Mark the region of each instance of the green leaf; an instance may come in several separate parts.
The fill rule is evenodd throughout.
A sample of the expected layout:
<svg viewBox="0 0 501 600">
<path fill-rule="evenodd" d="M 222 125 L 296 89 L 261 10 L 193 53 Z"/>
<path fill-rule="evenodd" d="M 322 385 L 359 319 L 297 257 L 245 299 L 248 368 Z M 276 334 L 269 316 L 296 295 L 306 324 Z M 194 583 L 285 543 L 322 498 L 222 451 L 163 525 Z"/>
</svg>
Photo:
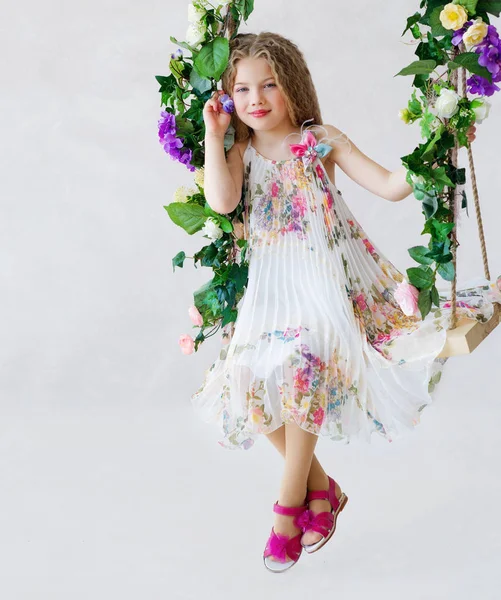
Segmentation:
<svg viewBox="0 0 501 600">
<path fill-rule="evenodd" d="M 439 6 L 434 9 L 430 15 L 429 22 L 431 29 L 431 34 L 435 37 L 440 37 L 449 34 L 449 30 L 445 29 L 442 25 L 440 19 L 440 14 L 443 10 L 443 6 Z"/>
<path fill-rule="evenodd" d="M 454 229 L 455 224 L 451 222 L 442 223 L 437 221 L 433 223 L 433 226 L 437 239 L 445 241 L 450 232 Z"/>
<path fill-rule="evenodd" d="M 419 75 L 428 74 L 432 72 L 435 68 L 437 64 L 435 60 L 419 60 L 413 62 L 398 73 L 394 76 L 403 75 Z"/>
<path fill-rule="evenodd" d="M 196 53 L 196 49 L 185 42 L 181 42 L 176 39 L 175 37 L 171 36 L 169 37 L 170 41 L 179 46 L 189 50 L 193 53 L 192 54 Z"/>
<path fill-rule="evenodd" d="M 227 67 L 229 55 L 229 40 L 224 37 L 216 37 L 215 39 L 203 46 L 194 61 L 194 67 L 201 77 L 212 78 L 216 80 L 220 79 L 222 74 Z"/>
<path fill-rule="evenodd" d="M 184 251 L 180 251 L 172 260 L 173 270 L 174 272 L 176 266 L 183 268 L 186 255 Z"/>
<path fill-rule="evenodd" d="M 448 263 L 439 265 L 437 271 L 442 278 L 448 281 L 452 281 L 454 278 L 455 271 L 454 266 L 455 265 L 451 262 Z"/>
<path fill-rule="evenodd" d="M 199 231 L 203 228 L 207 217 L 202 206 L 195 204 L 190 204 L 179 202 L 173 202 L 164 207 L 172 221 L 177 225 L 183 228 L 187 233 L 191 235 Z"/>
<path fill-rule="evenodd" d="M 431 288 L 431 298 L 432 302 L 436 307 L 440 308 L 440 300 L 438 291 L 435 285 Z"/>
<path fill-rule="evenodd" d="M 425 319 L 426 315 L 431 311 L 432 301 L 431 297 L 431 293 L 429 289 L 421 291 L 418 298 L 418 306 L 421 313 L 422 319 Z"/>
<path fill-rule="evenodd" d="M 492 74 L 488 70 L 488 69 L 478 64 L 478 59 L 480 55 L 475 52 L 465 52 L 456 56 L 453 61 L 448 62 L 448 67 L 453 70 L 459 66 L 463 67 L 471 73 L 484 77 L 492 84 Z"/>
<path fill-rule="evenodd" d="M 407 19 L 407 25 L 402 34 L 400 35 L 402 36 L 415 24 L 419 21 L 421 17 L 421 13 L 417 12 L 416 13 Z"/>
<path fill-rule="evenodd" d="M 414 246 L 416 247 L 409 248 L 408 251 L 411 257 L 417 262 L 421 264 L 428 265 L 433 263 L 433 259 L 428 258 L 430 257 L 425 256 L 428 251 L 428 248 L 421 246 Z"/>
<path fill-rule="evenodd" d="M 433 178 L 435 182 L 438 191 L 442 192 L 445 186 L 454 187 L 453 183 L 448 177 L 445 172 L 445 167 L 440 167 L 433 170 Z"/>
<path fill-rule="evenodd" d="M 221 226 L 222 231 L 226 233 L 230 233 L 233 231 L 233 227 L 231 223 L 227 218 L 220 215 L 218 219 L 219 223 L 220 228 Z"/>
<path fill-rule="evenodd" d="M 212 85 L 211 80 L 200 76 L 196 70 L 197 69 L 192 69 L 189 80 L 192 87 L 200 94 L 202 94 L 211 89 Z"/>
<path fill-rule="evenodd" d="M 476 9 L 478 14 L 480 12 L 485 12 L 494 16 L 499 17 L 501 13 L 501 0 L 479 0 Z"/>
<path fill-rule="evenodd" d="M 475 13 L 478 2 L 478 0 L 456 0 L 456 2 L 455 3 L 460 5 L 464 7 L 467 11 L 469 15 L 474 15 Z"/>
<path fill-rule="evenodd" d="M 406 270 L 409 282 L 417 288 L 420 289 L 430 289 L 434 282 L 434 274 L 433 270 L 429 267 L 412 267 Z"/>
<path fill-rule="evenodd" d="M 243 17 L 244 21 L 247 21 L 249 15 L 253 12 L 254 8 L 254 0 L 237 0 L 234 3 Z"/>
<path fill-rule="evenodd" d="M 431 129 L 431 125 L 436 119 L 435 115 L 430 112 L 427 107 L 421 119 L 420 124 L 422 138 L 429 139 L 432 133 Z"/>
<path fill-rule="evenodd" d="M 438 208 L 438 200 L 435 193 L 431 194 L 427 193 L 425 197 L 423 198 L 422 202 L 422 206 L 425 217 L 428 219 L 433 216 L 437 212 Z"/>
<path fill-rule="evenodd" d="M 422 113 L 422 105 L 420 101 L 416 98 L 416 90 L 414 90 L 412 94 L 411 99 L 408 103 L 408 109 L 410 113 L 414 116 L 420 116 Z"/>
</svg>

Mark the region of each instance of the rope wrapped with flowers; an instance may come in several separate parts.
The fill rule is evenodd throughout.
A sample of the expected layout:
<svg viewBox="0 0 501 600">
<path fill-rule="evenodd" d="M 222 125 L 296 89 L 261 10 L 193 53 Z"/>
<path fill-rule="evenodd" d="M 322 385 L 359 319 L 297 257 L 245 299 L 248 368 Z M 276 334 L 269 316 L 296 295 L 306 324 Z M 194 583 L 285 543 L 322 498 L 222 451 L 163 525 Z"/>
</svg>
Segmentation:
<svg viewBox="0 0 501 600">
<path fill-rule="evenodd" d="M 237 315 L 236 307 L 244 292 L 248 279 L 247 242 L 244 238 L 242 208 L 240 204 L 231 214 L 223 215 L 212 210 L 204 196 L 204 179 L 203 175 L 205 126 L 203 116 L 204 105 L 217 90 L 217 85 L 229 62 L 229 42 L 236 34 L 242 19 L 246 22 L 253 9 L 253 0 L 241 0 L 212 4 L 207 0 L 193 0 L 188 7 L 188 26 L 185 42 L 169 37 L 179 48 L 172 54 L 169 65 L 170 76 L 155 76 L 160 86 L 162 111 L 158 124 L 159 142 L 170 158 L 183 164 L 194 174 L 194 188 L 182 186 L 174 192 L 174 201 L 164 207 L 172 221 L 191 235 L 200 231 L 209 242 L 190 258 L 182 251 L 172 258 L 173 271 L 177 267 L 182 268 L 187 258 L 193 259 L 195 268 L 198 264 L 212 269 L 214 277 L 193 293 L 194 302 L 187 312 L 194 326 L 200 328 L 196 338 L 186 334 L 180 336 L 179 343 L 183 353 L 190 354 L 197 350 L 201 343 L 222 328 L 223 341 L 229 341 Z M 226 152 L 234 143 L 234 128 L 230 125 L 223 141 Z M 232 99 L 226 94 L 219 97 L 227 114 L 235 110 Z M 190 55 L 184 54 L 183 49 L 188 50 Z"/>
<path fill-rule="evenodd" d="M 407 269 L 408 282 L 404 281 L 397 291 L 396 298 L 401 297 L 402 304 L 417 305 L 423 319 L 432 311 L 432 306 L 440 307 L 440 299 L 436 284 L 437 273 L 446 281 L 452 282 L 452 310 L 451 329 L 456 326 L 456 251 L 458 243 L 455 229 L 459 210 L 467 208 L 467 199 L 463 188 L 466 181 L 465 169 L 457 167 L 458 148 L 467 147 L 468 157 L 486 279 L 490 278 L 472 155 L 467 132 L 472 123 L 480 123 L 487 118 L 491 105 L 487 99 L 501 88 L 495 84 L 501 82 L 501 41 L 496 27 L 490 23 L 489 15 L 500 16 L 501 0 L 455 0 L 449 3 L 438 0 L 422 0 L 419 8 L 424 10 L 409 17 L 403 35 L 410 31 L 417 44 L 415 53 L 419 58 L 396 75 L 414 75 L 413 91 L 407 107 L 399 112 L 404 123 L 419 122 L 424 141 L 410 154 L 400 158 L 407 170 L 407 181 L 413 188 L 413 194 L 422 204 L 425 223 L 422 233 L 431 235 L 428 246 L 416 246 L 409 249 L 409 255 L 420 265 Z"/>
</svg>

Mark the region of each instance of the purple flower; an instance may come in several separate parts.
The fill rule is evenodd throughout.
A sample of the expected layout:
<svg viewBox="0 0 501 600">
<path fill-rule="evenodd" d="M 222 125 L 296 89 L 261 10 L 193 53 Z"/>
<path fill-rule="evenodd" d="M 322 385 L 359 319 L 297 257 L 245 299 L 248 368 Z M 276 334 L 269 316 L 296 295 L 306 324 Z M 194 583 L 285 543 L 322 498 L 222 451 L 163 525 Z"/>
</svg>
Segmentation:
<svg viewBox="0 0 501 600">
<path fill-rule="evenodd" d="M 227 113 L 233 113 L 234 111 L 234 103 L 232 99 L 230 98 L 228 94 L 225 94 L 220 97 L 220 100 L 223 106 L 223 110 Z"/>
<path fill-rule="evenodd" d="M 493 46 L 489 47 L 483 46 L 479 53 L 480 55 L 478 61 L 480 65 L 487 68 L 492 75 L 497 75 L 500 70 L 501 54 L 500 50 L 497 46 Z"/>
<path fill-rule="evenodd" d="M 495 91 L 499 91 L 500 89 L 497 85 L 489 83 L 488 80 L 478 75 L 474 75 L 466 81 L 468 87 L 467 91 L 472 94 L 477 94 L 481 96 L 492 96 Z"/>
<path fill-rule="evenodd" d="M 181 48 L 178 48 L 175 52 L 171 54 L 171 59 L 176 60 L 180 59 L 183 55 L 183 52 Z"/>
<path fill-rule="evenodd" d="M 461 29 L 455 31 L 453 36 L 452 39 L 452 44 L 456 46 L 457 46 L 462 42 L 464 33 L 466 32 L 469 27 L 473 24 L 473 21 L 467 21 Z"/>
<path fill-rule="evenodd" d="M 186 165 L 190 171 L 194 171 L 195 167 L 190 164 L 192 157 L 192 151 L 188 148 L 183 148 L 184 143 L 184 139 L 176 136 L 177 130 L 175 119 L 175 115 L 166 111 L 161 111 L 161 117 L 158 122 L 158 131 L 159 141 L 166 153 L 169 154 L 172 160 L 176 160 Z"/>
</svg>

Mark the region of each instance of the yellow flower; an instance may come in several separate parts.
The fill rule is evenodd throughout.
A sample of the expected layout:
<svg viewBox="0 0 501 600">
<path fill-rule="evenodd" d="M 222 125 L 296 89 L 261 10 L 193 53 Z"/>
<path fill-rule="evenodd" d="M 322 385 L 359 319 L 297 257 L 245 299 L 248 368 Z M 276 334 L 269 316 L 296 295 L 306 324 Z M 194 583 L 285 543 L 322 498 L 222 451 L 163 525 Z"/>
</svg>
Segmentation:
<svg viewBox="0 0 501 600">
<path fill-rule="evenodd" d="M 460 5 L 449 3 L 444 8 L 441 12 L 439 17 L 442 25 L 445 29 L 452 30 L 457 30 L 461 28 L 468 19 L 467 11 Z"/>
<path fill-rule="evenodd" d="M 198 192 L 196 190 L 192 188 L 186 188 L 185 186 L 181 186 L 174 191 L 173 201 L 176 202 L 180 202 L 184 203 L 188 201 L 188 196 L 190 196 Z"/>
<path fill-rule="evenodd" d="M 196 184 L 203 188 L 204 182 L 204 166 L 200 168 L 195 170 L 194 180 Z"/>
<path fill-rule="evenodd" d="M 484 39 L 488 32 L 488 25 L 482 21 L 482 20 L 479 16 L 472 25 L 471 25 L 463 36 L 463 40 L 465 44 L 465 48 L 468 52 L 475 46 L 480 43 Z"/>
<path fill-rule="evenodd" d="M 399 118 L 405 123 L 409 125 L 411 116 L 409 110 L 407 109 L 401 109 L 398 114 Z"/>
</svg>

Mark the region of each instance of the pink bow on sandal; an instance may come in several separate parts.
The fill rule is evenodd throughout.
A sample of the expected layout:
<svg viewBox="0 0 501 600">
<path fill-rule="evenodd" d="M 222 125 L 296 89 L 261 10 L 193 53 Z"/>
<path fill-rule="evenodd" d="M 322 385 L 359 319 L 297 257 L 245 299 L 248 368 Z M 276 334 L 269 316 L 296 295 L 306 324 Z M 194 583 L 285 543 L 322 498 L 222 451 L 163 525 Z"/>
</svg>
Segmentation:
<svg viewBox="0 0 501 600">
<path fill-rule="evenodd" d="M 271 533 L 267 542 L 263 556 L 264 563 L 267 569 L 273 572 L 282 572 L 293 566 L 299 559 L 302 552 L 302 546 L 300 540 L 303 534 L 302 531 L 297 535 L 293 537 L 278 533 L 272 528 Z M 276 502 L 273 507 L 274 512 L 288 516 L 294 516 L 293 524 L 300 528 L 298 520 L 307 509 L 306 505 L 295 507 L 285 507 Z"/>
</svg>

